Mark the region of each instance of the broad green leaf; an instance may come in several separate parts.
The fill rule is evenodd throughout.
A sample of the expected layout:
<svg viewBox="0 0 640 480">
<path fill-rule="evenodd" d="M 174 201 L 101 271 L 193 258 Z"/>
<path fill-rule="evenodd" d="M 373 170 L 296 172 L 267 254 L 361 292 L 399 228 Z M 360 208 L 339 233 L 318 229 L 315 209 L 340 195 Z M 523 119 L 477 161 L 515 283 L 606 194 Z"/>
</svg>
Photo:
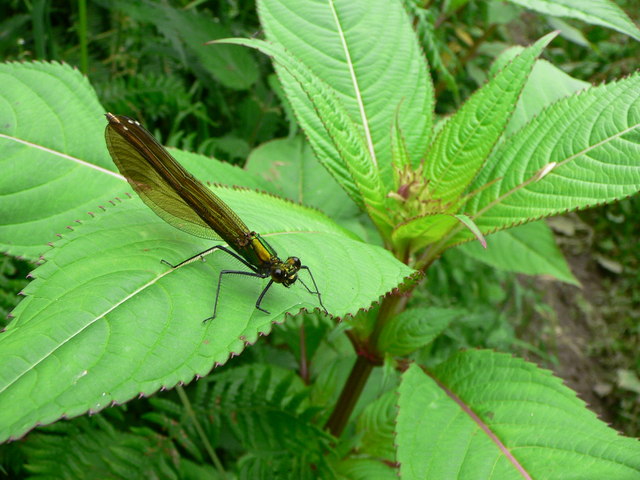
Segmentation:
<svg viewBox="0 0 640 480">
<path fill-rule="evenodd" d="M 0 145 L 0 222 L 0 247 L 4 252 L 34 260 L 50 247 L 46 245 L 65 232 L 67 228 L 86 218 L 88 212 L 93 212 L 117 198 L 124 198 L 132 191 L 112 162 L 105 145 L 104 130 L 107 123 L 92 88 L 77 70 L 63 64 L 35 62 L 31 63 L 10 63 L 0 65 Z M 268 190 L 272 188 L 268 183 L 235 167 L 215 161 L 204 156 L 172 150 L 172 154 L 194 175 L 204 181 L 219 182 Z"/>
<path fill-rule="evenodd" d="M 473 218 L 484 234 L 543 217 L 614 201 L 636 193 L 640 189 L 640 76 L 636 74 L 628 78 L 588 90 L 556 102 L 498 148 L 469 189 L 474 190 L 495 179 L 499 179 L 468 202 L 465 213 Z M 450 243 L 469 237 L 468 233 L 460 232 Z"/>
<path fill-rule="evenodd" d="M 581 81 L 568 75 L 561 70 L 545 60 L 539 59 L 535 65 L 519 100 L 505 132 L 505 136 L 511 136 L 537 115 L 545 108 L 564 97 L 567 97 L 591 86 L 588 82 Z"/>
<path fill-rule="evenodd" d="M 575 18 L 591 24 L 598 25 L 610 28 L 640 40 L 640 30 L 627 15 L 614 1 L 608 0 L 508 0 L 514 3 L 541 13 L 560 17 Z"/>
<path fill-rule="evenodd" d="M 162 258 L 174 264 L 212 246 L 212 242 L 182 233 L 161 220 L 136 197 L 101 211 L 54 244 L 45 257 L 46 262 L 32 273 L 35 279 L 24 291 L 26 297 L 14 311 L 15 319 L 0 336 L 0 440 L 19 437 L 34 426 L 93 411 L 193 379 L 197 375 L 203 375 L 267 333 L 288 314 L 319 308 L 317 296 L 309 294 L 299 282 L 287 289 L 277 285 L 268 292 L 261 305 L 272 313 L 268 315 L 255 309 L 255 302 L 266 281 L 235 275 L 224 276 L 216 318 L 203 324 L 202 320 L 211 316 L 220 270 L 241 268 L 239 262 L 219 251 L 207 256 L 205 262 L 195 262 L 174 270 L 159 262 Z M 358 241 L 319 212 L 255 191 L 219 188 L 215 191 L 251 228 L 259 232 L 282 256 L 297 255 L 312 271 L 328 311 L 339 317 L 355 313 L 403 282 L 413 272 L 385 250 Z M 309 276 L 302 272 L 301 279 L 311 285 Z"/>
<path fill-rule="evenodd" d="M 223 42 L 251 47 L 273 57 L 275 61 L 284 67 L 295 79 L 299 88 L 303 89 L 312 102 L 325 130 L 324 137 L 330 138 L 333 145 L 340 153 L 340 161 L 324 156 L 317 141 L 310 135 L 309 140 L 320 160 L 333 175 L 357 204 L 366 210 L 376 225 L 384 232 L 388 229 L 391 222 L 387 215 L 386 196 L 378 169 L 368 151 L 364 139 L 331 88 L 318 78 L 308 69 L 279 46 L 258 40 L 246 39 L 227 39 Z"/>
<path fill-rule="evenodd" d="M 572 273 L 561 251 L 557 246 L 552 232 L 542 220 L 498 232 L 488 237 L 486 250 L 475 241 L 458 247 L 467 255 L 487 264 L 503 270 L 532 275 L 550 275 L 562 281 L 575 285 L 580 285 Z"/>
<path fill-rule="evenodd" d="M 537 115 L 545 108 L 561 98 L 566 97 L 591 86 L 588 82 L 581 81 L 570 76 L 544 59 L 538 59 L 535 63 L 533 68 L 505 131 L 505 136 L 509 136 L 516 132 Z M 522 51 L 523 47 L 512 47 L 499 56 L 492 65 L 490 73 L 494 74 L 504 67 L 516 54 Z"/>
<path fill-rule="evenodd" d="M 546 20 L 549 26 L 553 29 L 558 31 L 560 36 L 580 46 L 587 48 L 591 48 L 591 44 L 583 32 L 557 17 L 547 17 Z"/>
<path fill-rule="evenodd" d="M 51 241 L 77 218 L 123 192 L 126 184 L 104 150 L 96 147 L 104 144 L 103 130 L 106 123 L 101 114 L 102 110 L 88 81 L 79 72 L 68 65 L 55 63 L 0 63 L 0 171 L 0 244 L 4 252 L 34 260 L 47 248 L 46 243 Z"/>
<path fill-rule="evenodd" d="M 308 143 L 301 136 L 291 138 L 274 140 L 264 144 L 253 150 L 247 160 L 245 167 L 247 171 L 260 176 L 277 188 L 281 195 L 294 201 L 318 208 L 333 218 L 342 217 L 352 217 L 360 212 L 357 207 L 327 172 L 319 163 Z"/>
<path fill-rule="evenodd" d="M 449 119 L 437 135 L 425 161 L 425 175 L 429 182 L 431 196 L 445 203 L 455 202 L 473 179 L 498 140 L 502 135 L 519 96 L 527 80 L 536 58 L 556 34 L 549 34 L 524 51 L 509 63 L 492 79 L 466 102 L 454 116 Z"/>
<path fill-rule="evenodd" d="M 428 307 L 420 307 L 406 310 L 389 320 L 384 326 L 378 342 L 378 349 L 382 352 L 396 356 L 402 356 L 407 355 L 427 345 L 446 329 L 452 321 L 462 316 L 465 312 L 464 310 L 452 308 Z"/>
<path fill-rule="evenodd" d="M 281 45 L 334 89 L 349 115 L 364 132 L 368 148 L 374 151 L 372 157 L 377 164 L 386 187 L 391 189 L 391 142 L 390 133 L 395 113 L 399 108 L 399 121 L 409 154 L 413 160 L 420 160 L 426 151 L 433 121 L 433 89 L 426 62 L 401 2 L 356 2 L 349 0 L 299 2 L 295 0 L 261 0 L 258 4 L 260 19 L 268 39 Z M 293 84 L 290 76 L 278 68 L 278 73 L 291 100 L 300 122 L 309 137 L 322 128 L 311 100 Z M 340 151 L 331 146 L 327 154 L 336 156 Z M 380 32 L 393 32 L 385 37 L 385 41 L 380 41 Z"/>
<path fill-rule="evenodd" d="M 457 354 L 427 374 L 414 364 L 404 374 L 399 390 L 396 444 L 402 479 L 427 478 L 469 480 L 521 480 L 525 478 L 553 480 L 579 479 L 584 480 L 598 480 L 607 478 L 630 479 L 640 477 L 640 444 L 637 440 L 623 437 L 597 418 L 574 393 L 548 371 L 509 355 L 487 351 L 472 350 Z"/>
<path fill-rule="evenodd" d="M 222 185 L 243 187 L 260 190 L 275 194 L 278 192 L 276 187 L 259 176 L 233 165 L 200 154 L 169 148 L 168 150 L 188 171 L 190 173 L 203 182 L 210 184 L 222 184 Z"/>
</svg>

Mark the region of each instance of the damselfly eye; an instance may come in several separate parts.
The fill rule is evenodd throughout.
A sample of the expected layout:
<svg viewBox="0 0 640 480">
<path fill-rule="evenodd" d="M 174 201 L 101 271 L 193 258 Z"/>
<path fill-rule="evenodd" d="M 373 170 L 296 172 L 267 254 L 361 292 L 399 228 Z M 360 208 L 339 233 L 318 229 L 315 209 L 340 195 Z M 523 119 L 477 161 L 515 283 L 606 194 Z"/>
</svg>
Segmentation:
<svg viewBox="0 0 640 480">
<path fill-rule="evenodd" d="M 289 263 L 297 270 L 300 269 L 301 266 L 301 262 L 299 258 L 297 257 L 289 257 L 288 262 Z"/>
<path fill-rule="evenodd" d="M 281 283 L 285 280 L 286 276 L 286 273 L 280 268 L 276 268 L 272 270 L 271 275 L 272 279 L 277 283 Z"/>
</svg>

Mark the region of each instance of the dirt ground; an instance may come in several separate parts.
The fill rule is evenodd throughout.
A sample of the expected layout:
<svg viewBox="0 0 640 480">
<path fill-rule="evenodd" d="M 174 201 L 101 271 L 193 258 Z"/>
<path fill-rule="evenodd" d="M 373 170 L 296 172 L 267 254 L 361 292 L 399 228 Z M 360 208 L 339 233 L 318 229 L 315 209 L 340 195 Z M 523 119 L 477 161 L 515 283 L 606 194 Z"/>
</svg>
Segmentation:
<svg viewBox="0 0 640 480">
<path fill-rule="evenodd" d="M 547 351 L 556 357 L 557 363 L 527 355 L 531 360 L 554 371 L 604 421 L 625 435 L 637 435 L 640 426 L 627 424 L 620 410 L 623 397 L 636 402 L 636 412 L 640 397 L 618 389 L 616 378 L 618 369 L 634 363 L 633 359 L 625 358 L 625 353 L 610 348 L 617 340 L 619 333 L 607 318 L 607 314 L 611 309 L 611 303 L 617 301 L 605 286 L 607 278 L 611 279 L 611 272 L 607 271 L 589 246 L 590 240 L 581 239 L 563 240 L 560 235 L 559 242 L 572 271 L 581 284 L 581 288 L 549 278 L 537 278 L 535 283 L 551 310 L 550 315 L 538 315 L 524 333 L 526 341 L 546 347 Z"/>
<path fill-rule="evenodd" d="M 602 329 L 604 321 L 599 313 L 597 304 L 592 303 L 602 296 L 600 284 L 597 275 L 592 271 L 594 266 L 590 265 L 591 261 L 587 254 L 579 257 L 568 257 L 573 273 L 583 285 L 582 289 L 558 281 L 541 279 L 537 281 L 538 288 L 544 292 L 544 300 L 555 312 L 555 325 L 553 325 L 553 333 L 554 352 L 560 363 L 556 365 L 548 365 L 557 375 L 564 379 L 566 384 L 576 392 L 600 418 L 611 424 L 616 416 L 609 411 L 605 398 L 608 393 L 610 378 L 604 366 L 600 364 L 599 359 L 592 357 L 589 353 L 595 337 Z"/>
</svg>

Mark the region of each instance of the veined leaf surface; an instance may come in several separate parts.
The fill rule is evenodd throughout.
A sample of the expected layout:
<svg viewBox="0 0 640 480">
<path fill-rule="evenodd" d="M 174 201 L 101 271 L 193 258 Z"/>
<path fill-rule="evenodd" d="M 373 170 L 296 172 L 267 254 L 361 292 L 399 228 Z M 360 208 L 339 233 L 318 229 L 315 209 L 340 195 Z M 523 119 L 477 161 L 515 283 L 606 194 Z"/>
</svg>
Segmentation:
<svg viewBox="0 0 640 480">
<path fill-rule="evenodd" d="M 532 364 L 505 354 L 488 351 L 469 350 L 454 356 L 426 374 L 415 364 L 404 373 L 399 392 L 396 432 L 397 458 L 403 479 L 441 478 L 507 480 L 537 479 L 564 480 L 570 471 L 570 478 L 593 480 L 607 478 L 630 479 L 637 477 L 640 471 L 638 440 L 622 437 L 597 418 L 560 379 Z"/>
<path fill-rule="evenodd" d="M 55 244 L 45 257 L 46 262 L 32 273 L 36 278 L 25 290 L 26 297 L 13 314 L 17 317 L 0 336 L 0 440 L 19 437 L 32 427 L 126 401 L 140 394 L 147 395 L 204 374 L 271 330 L 273 323 L 283 321 L 285 314 L 318 308 L 317 296 L 309 294 L 298 281 L 289 289 L 274 285 L 261 304 L 272 313 L 268 315 L 255 309 L 255 301 L 266 282 L 241 276 L 226 276 L 223 281 L 216 319 L 202 323 L 212 312 L 217 282 L 222 269 L 243 269 L 237 261 L 219 251 L 206 257 L 206 262 L 195 262 L 175 270 L 161 263 L 161 259 L 176 263 L 214 245 L 209 241 L 183 233 L 162 221 L 138 199 L 128 199 L 95 215 Z M 296 255 L 311 268 L 329 313 L 340 317 L 370 306 L 372 300 L 402 284 L 413 272 L 385 250 L 362 243 L 319 212 L 271 196 L 245 190 L 218 188 L 215 192 L 236 211 L 250 227 L 260 232 L 282 256 Z M 302 271 L 301 280 L 311 283 Z"/>
</svg>

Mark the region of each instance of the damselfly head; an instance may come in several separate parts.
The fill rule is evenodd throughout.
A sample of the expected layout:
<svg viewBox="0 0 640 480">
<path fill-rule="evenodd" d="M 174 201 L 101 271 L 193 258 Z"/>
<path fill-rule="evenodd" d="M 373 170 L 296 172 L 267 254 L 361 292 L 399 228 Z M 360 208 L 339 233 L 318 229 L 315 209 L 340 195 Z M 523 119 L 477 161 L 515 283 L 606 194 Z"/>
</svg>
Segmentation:
<svg viewBox="0 0 640 480">
<path fill-rule="evenodd" d="M 284 262 L 278 262 L 271 268 L 271 278 L 275 283 L 279 283 L 287 287 L 295 283 L 298 278 L 298 272 L 301 267 L 301 263 L 298 257 L 290 257 Z"/>
</svg>

